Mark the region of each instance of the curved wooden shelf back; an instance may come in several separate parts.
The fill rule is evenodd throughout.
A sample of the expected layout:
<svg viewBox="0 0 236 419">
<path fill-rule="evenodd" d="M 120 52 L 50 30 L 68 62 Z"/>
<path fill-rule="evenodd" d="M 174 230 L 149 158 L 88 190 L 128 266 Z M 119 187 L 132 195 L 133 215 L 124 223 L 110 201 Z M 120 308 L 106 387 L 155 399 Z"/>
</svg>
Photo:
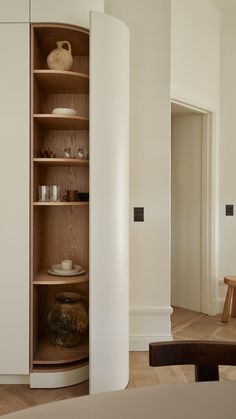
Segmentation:
<svg viewBox="0 0 236 419">
<path fill-rule="evenodd" d="M 75 25 L 59 24 L 50 23 L 48 24 L 40 23 L 36 23 L 31 25 L 36 34 L 39 42 L 41 51 L 46 55 L 52 50 L 56 47 L 56 42 L 61 40 L 65 40 L 71 43 L 72 50 L 72 54 L 75 55 L 89 56 L 89 30 Z M 80 35 L 80 41 L 78 44 L 78 35 Z"/>
</svg>

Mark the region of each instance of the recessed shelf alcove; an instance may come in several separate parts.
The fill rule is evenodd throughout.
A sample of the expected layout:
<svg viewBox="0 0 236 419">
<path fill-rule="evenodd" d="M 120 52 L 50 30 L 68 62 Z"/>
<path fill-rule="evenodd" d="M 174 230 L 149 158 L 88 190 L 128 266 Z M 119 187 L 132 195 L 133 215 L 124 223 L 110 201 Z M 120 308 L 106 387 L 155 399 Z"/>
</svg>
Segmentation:
<svg viewBox="0 0 236 419">
<path fill-rule="evenodd" d="M 68 147 L 75 150 L 81 147 L 89 147 L 88 139 L 89 121 L 88 115 L 89 97 L 89 31 L 69 25 L 53 24 L 32 24 L 31 29 L 31 54 L 32 58 L 31 67 L 31 317 L 30 366 L 31 372 L 52 370 L 57 372 L 83 368 L 88 364 L 89 356 L 89 343 L 88 332 L 77 346 L 70 348 L 58 347 L 51 340 L 47 326 L 47 316 L 56 294 L 63 291 L 70 291 L 79 293 L 87 302 L 85 307 L 88 311 L 89 257 L 89 233 L 88 229 L 89 221 L 89 202 L 69 202 L 62 199 L 68 189 L 88 192 L 89 182 L 89 159 L 63 158 L 63 148 Z M 56 47 L 56 42 L 61 39 L 68 40 L 71 45 L 73 57 L 73 66 L 70 71 L 50 70 L 47 66 L 46 58 L 50 51 Z M 68 258 L 85 268 L 86 273 L 78 276 L 57 276 L 51 275 L 47 272 L 50 267 Z M 61 190 L 61 199 L 57 202 L 39 202 L 38 189 L 39 185 L 59 185 Z M 56 107 L 75 108 L 78 112 L 77 116 L 56 115 L 51 112 Z M 39 158 L 41 149 L 53 150 L 54 158 Z M 83 380 L 87 378 L 83 372 Z"/>
</svg>

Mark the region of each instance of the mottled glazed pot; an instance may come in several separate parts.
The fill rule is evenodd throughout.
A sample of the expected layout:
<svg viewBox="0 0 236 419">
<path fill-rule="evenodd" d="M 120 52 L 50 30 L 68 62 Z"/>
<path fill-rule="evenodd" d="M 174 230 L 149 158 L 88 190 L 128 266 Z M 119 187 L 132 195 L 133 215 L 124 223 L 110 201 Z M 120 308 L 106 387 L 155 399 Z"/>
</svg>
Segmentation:
<svg viewBox="0 0 236 419">
<path fill-rule="evenodd" d="M 86 308 L 82 303 L 80 294 L 72 292 L 64 292 L 56 294 L 54 303 L 52 305 L 49 311 L 47 320 L 49 332 L 52 340 L 56 345 L 67 348 L 77 346 L 88 329 L 88 316 Z"/>
</svg>

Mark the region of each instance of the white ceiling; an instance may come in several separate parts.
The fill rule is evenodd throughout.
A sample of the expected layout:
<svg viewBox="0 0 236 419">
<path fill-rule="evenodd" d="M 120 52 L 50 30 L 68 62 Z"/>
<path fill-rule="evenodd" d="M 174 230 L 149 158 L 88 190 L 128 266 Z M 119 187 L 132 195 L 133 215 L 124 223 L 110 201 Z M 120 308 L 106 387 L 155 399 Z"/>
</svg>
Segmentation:
<svg viewBox="0 0 236 419">
<path fill-rule="evenodd" d="M 221 10 L 225 12 L 236 12 L 236 0 L 209 0 Z"/>
</svg>

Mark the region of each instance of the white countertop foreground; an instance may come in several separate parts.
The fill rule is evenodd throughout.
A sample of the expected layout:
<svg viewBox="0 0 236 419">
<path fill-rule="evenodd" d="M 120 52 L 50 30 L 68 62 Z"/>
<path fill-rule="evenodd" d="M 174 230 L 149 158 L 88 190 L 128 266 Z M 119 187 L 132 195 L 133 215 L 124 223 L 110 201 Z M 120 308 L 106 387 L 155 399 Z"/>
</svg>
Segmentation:
<svg viewBox="0 0 236 419">
<path fill-rule="evenodd" d="M 160 385 L 99 394 L 91 396 L 78 397 L 50 403 L 23 410 L 6 415 L 1 416 L 1 419 L 50 419 L 54 418 L 59 419 L 132 419 L 153 419 L 224 419 L 236 419 L 236 381 L 222 381 L 220 382 L 166 385 Z"/>
</svg>

